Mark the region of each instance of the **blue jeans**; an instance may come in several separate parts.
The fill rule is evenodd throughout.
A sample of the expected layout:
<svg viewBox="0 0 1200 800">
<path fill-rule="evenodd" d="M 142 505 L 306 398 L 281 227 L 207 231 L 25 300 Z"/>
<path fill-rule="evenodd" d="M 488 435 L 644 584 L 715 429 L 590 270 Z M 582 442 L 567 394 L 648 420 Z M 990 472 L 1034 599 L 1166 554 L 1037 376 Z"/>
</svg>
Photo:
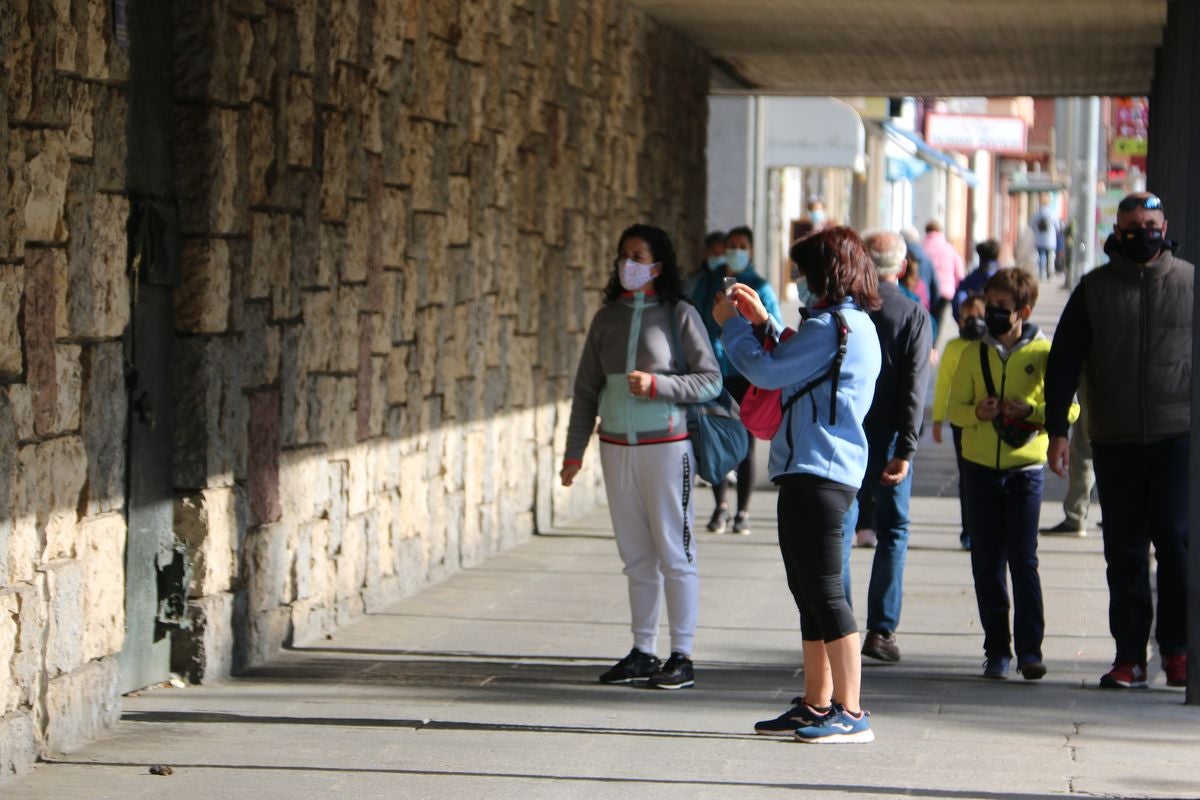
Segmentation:
<svg viewBox="0 0 1200 800">
<path fill-rule="evenodd" d="M 1186 652 L 1187 552 L 1190 439 L 1186 436 L 1145 445 L 1092 443 L 1093 461 L 1103 514 L 1103 538 L 1109 590 L 1109 625 L 1116 644 L 1116 660 L 1144 663 L 1151 624 L 1155 611 L 1149 577 L 1149 547 L 1153 543 L 1157 567 L 1157 614 L 1156 637 L 1162 655 L 1176 655 Z"/>
<path fill-rule="evenodd" d="M 987 657 L 1011 657 L 1013 644 L 1019 661 L 1041 660 L 1045 625 L 1042 589 L 1038 569 L 1038 524 L 1044 484 L 1044 469 L 1022 470 L 996 470 L 966 461 L 964 471 L 965 505 L 972 544 L 971 561 L 980 619 L 984 634 L 984 650 Z M 1010 638 L 1009 611 L 1010 607 L 1006 571 L 1011 576 L 1013 620 Z"/>
<path fill-rule="evenodd" d="M 898 626 L 902 607 L 903 579 L 909 536 L 909 512 L 913 471 L 911 467 L 905 479 L 898 486 L 882 486 L 878 479 L 894 453 L 896 437 L 870 443 L 866 476 L 859 494 L 870 492 L 875 500 L 873 525 L 877 539 L 868 592 L 867 630 L 894 633 Z M 858 515 L 857 497 L 848 510 L 845 518 L 843 537 L 843 583 L 848 603 L 851 596 L 849 561 Z"/>
<path fill-rule="evenodd" d="M 1038 247 L 1037 250 L 1037 260 L 1039 268 L 1039 278 L 1048 279 L 1054 276 L 1055 269 L 1056 249 Z"/>
</svg>

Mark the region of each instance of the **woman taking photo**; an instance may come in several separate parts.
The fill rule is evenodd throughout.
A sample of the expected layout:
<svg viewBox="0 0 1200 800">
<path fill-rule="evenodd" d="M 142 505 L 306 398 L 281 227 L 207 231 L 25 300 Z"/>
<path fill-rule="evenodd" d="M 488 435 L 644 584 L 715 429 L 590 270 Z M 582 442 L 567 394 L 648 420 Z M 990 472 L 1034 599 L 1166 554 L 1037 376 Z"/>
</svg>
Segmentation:
<svg viewBox="0 0 1200 800">
<path fill-rule="evenodd" d="M 672 242 L 662 229 L 646 225 L 635 225 L 622 232 L 604 302 L 591 323 L 578 367 L 561 476 L 563 486 L 570 486 L 581 468 L 583 456 L 599 415 L 600 458 L 617 546 L 627 577 L 632 618 L 633 650 L 599 678 L 605 684 L 644 682 L 661 689 L 685 688 L 694 685 L 692 656 L 699 598 L 691 492 L 696 467 L 684 405 L 717 398 L 722 386 L 720 371 L 698 312 L 683 297 L 683 287 Z M 664 588 L 671 633 L 671 655 L 664 665 L 656 656 L 661 598 Z"/>
<path fill-rule="evenodd" d="M 871 405 L 881 362 L 879 340 L 867 312 L 880 307 L 876 272 L 861 240 L 850 228 L 834 226 L 794 243 L 790 253 L 814 298 L 809 315 L 794 334 L 768 352 L 760 343 L 752 326 L 765 326 L 765 333 L 779 341 L 783 326 L 768 315 L 756 292 L 742 285 L 733 288 L 732 303 L 720 297 L 713 314 L 723 328 L 722 339 L 732 364 L 756 387 L 781 390 L 780 401 L 787 410 L 771 443 L 769 473 L 778 488 L 778 536 L 788 584 L 800 613 L 803 643 L 805 693 L 781 716 L 755 724 L 756 733 L 793 736 L 808 743 L 872 742 L 874 735 L 860 701 L 861 662 L 857 624 L 843 590 L 841 551 L 843 517 L 863 480 L 867 459 L 867 442 L 862 423 Z"/>
</svg>

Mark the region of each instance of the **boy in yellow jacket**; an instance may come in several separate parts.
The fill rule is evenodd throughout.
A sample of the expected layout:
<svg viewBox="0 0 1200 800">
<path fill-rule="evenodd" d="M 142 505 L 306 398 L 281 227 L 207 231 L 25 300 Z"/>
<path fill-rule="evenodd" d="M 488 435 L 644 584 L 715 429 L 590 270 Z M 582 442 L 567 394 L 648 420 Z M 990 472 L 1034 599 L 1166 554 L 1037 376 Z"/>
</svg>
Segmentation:
<svg viewBox="0 0 1200 800">
<path fill-rule="evenodd" d="M 959 305 L 960 321 L 960 336 L 947 343 L 942 353 L 936 377 L 932 412 L 933 418 L 932 437 L 939 446 L 943 440 L 943 428 L 947 415 L 952 380 L 963 352 L 976 347 L 987 331 L 984 320 L 985 304 L 983 296 L 979 294 L 970 294 Z M 951 423 L 952 436 L 959 475 L 958 484 L 961 512 L 960 544 L 965 551 L 971 548 L 965 509 L 963 505 L 964 492 L 963 481 L 962 428 Z"/>
<path fill-rule="evenodd" d="M 1029 321 L 1038 293 L 1037 279 L 1025 269 L 998 270 L 985 284 L 985 320 L 988 332 L 981 342 L 964 350 L 952 380 L 948 412 L 950 424 L 962 427 L 964 505 L 971 538 L 971 561 L 980 618 L 985 635 L 984 678 L 1007 679 L 1014 644 L 1018 669 L 1026 680 L 1038 680 L 1046 674 L 1041 652 L 1045 623 L 1037 553 L 1038 525 L 1049 439 L 1042 427 L 1045 419 L 1044 375 L 1051 342 Z M 1013 625 L 1010 633 L 1006 566 L 1013 585 Z M 1071 410 L 1072 419 L 1078 415 L 1078 406 Z"/>
</svg>

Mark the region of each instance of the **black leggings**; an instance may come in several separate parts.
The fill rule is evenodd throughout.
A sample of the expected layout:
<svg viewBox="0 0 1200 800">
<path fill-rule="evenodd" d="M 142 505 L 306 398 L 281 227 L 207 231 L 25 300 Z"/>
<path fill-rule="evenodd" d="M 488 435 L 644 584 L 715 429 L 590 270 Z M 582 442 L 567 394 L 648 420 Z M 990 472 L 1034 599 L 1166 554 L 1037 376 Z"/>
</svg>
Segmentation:
<svg viewBox="0 0 1200 800">
<path fill-rule="evenodd" d="M 832 642 L 858 631 L 855 618 L 845 595 L 842 577 L 842 542 L 844 517 L 856 492 L 855 488 L 811 475 L 790 474 L 779 478 L 778 515 L 779 542 L 788 583 L 801 617 L 802 638 L 806 641 Z"/>
<path fill-rule="evenodd" d="M 746 456 L 737 468 L 737 512 L 747 511 L 756 478 L 755 459 L 754 460 L 755 437 L 747 431 L 748 447 Z M 724 378 L 724 384 L 736 401 L 740 404 L 750 385 L 748 380 L 741 376 L 735 375 Z M 718 506 L 725 505 L 728 482 L 723 480 L 713 486 L 714 498 Z"/>
</svg>

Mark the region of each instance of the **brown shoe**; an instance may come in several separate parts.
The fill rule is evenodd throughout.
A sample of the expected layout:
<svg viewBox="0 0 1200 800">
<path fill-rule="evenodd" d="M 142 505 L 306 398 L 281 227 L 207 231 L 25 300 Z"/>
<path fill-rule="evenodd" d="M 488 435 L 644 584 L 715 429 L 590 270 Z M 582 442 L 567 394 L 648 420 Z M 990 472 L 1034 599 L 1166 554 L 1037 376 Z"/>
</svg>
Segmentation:
<svg viewBox="0 0 1200 800">
<path fill-rule="evenodd" d="M 868 632 L 862 650 L 863 655 L 882 661 L 891 663 L 898 662 L 901 657 L 894 633 L 873 630 Z"/>
</svg>

